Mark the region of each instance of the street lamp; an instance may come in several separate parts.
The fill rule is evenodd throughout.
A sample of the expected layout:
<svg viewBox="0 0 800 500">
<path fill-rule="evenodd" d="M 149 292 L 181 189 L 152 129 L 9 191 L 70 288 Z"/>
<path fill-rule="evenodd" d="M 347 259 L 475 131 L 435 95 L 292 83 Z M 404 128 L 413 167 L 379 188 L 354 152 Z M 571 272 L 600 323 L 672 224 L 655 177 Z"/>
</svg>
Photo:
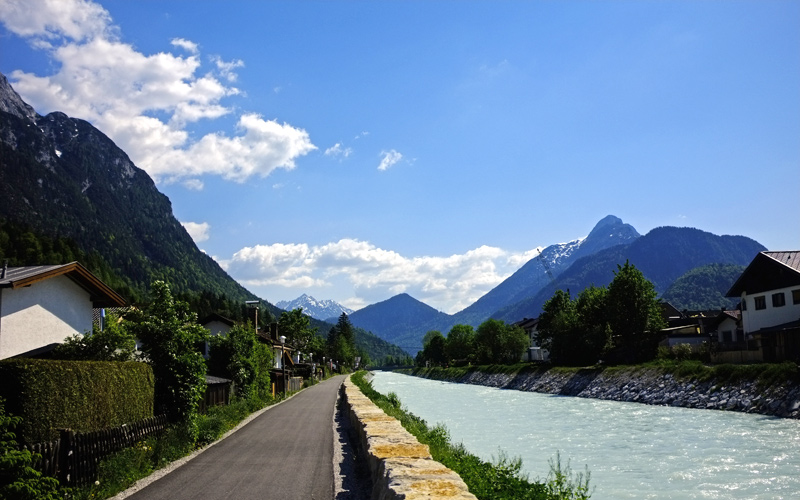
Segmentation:
<svg viewBox="0 0 800 500">
<path fill-rule="evenodd" d="M 281 343 L 282 348 L 281 349 L 281 362 L 283 381 L 283 387 L 284 399 L 286 396 L 286 387 L 287 383 L 286 378 L 285 357 L 285 346 L 286 336 L 280 336 L 279 339 Z"/>
</svg>

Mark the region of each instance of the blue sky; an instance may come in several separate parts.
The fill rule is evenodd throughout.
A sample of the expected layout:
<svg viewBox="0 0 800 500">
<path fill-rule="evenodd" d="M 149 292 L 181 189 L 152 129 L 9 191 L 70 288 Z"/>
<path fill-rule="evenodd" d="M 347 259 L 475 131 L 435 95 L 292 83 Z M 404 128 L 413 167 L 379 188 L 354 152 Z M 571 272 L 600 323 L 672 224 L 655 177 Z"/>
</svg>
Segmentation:
<svg viewBox="0 0 800 500">
<path fill-rule="evenodd" d="M 736 2 L 676 1 L 519 2 L 513 1 L 291 2 L 0 0 L 0 71 L 41 115 L 56 110 L 89 120 L 118 143 L 172 201 L 174 212 L 202 248 L 248 288 L 272 303 L 306 293 L 357 308 L 406 292 L 445 312 L 455 312 L 475 301 L 536 254 L 536 248 L 585 236 L 599 219 L 613 213 L 643 234 L 657 226 L 690 226 L 715 233 L 748 235 L 773 250 L 800 249 L 800 3 L 772 1 Z"/>
</svg>

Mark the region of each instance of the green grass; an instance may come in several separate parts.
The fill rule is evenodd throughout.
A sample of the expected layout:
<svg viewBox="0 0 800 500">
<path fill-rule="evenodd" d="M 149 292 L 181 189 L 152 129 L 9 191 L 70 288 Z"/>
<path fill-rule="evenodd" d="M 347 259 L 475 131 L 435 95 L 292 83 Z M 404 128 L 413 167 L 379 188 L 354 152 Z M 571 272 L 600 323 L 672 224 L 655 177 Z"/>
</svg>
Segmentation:
<svg viewBox="0 0 800 500">
<path fill-rule="evenodd" d="M 429 428 L 425 421 L 403 409 L 395 393 L 384 395 L 374 390 L 371 384 L 365 380 L 365 372 L 358 372 L 351 377 L 360 390 L 387 414 L 399 420 L 404 427 L 422 443 L 429 446 L 434 459 L 459 474 L 467 485 L 471 493 L 482 500 L 552 500 L 571 499 L 584 500 L 590 497 L 589 472 L 574 474 L 568 463 L 563 466 L 559 456 L 551 462 L 551 470 L 546 481 L 531 481 L 522 471 L 522 461 L 517 458 L 510 458 L 501 452 L 499 457 L 493 462 L 486 462 L 471 454 L 460 444 L 452 445 L 447 429 L 440 425 Z"/>
</svg>

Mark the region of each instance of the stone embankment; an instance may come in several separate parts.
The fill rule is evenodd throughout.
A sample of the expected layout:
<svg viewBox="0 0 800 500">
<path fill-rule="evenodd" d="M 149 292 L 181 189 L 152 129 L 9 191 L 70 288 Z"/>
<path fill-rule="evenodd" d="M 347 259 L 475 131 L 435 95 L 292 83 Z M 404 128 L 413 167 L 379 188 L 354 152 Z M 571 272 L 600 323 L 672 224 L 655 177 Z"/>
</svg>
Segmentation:
<svg viewBox="0 0 800 500">
<path fill-rule="evenodd" d="M 349 378 L 344 383 L 344 400 L 348 406 L 351 423 L 358 435 L 358 440 L 367 459 L 373 482 L 372 500 L 429 499 L 476 500 L 475 496 L 469 493 L 466 485 L 456 473 L 432 459 L 428 446 L 418 442 L 415 437 L 403 428 L 399 421 L 387 415 L 367 398 Z"/>
<path fill-rule="evenodd" d="M 415 370 L 414 375 L 440 380 L 541 393 L 668 406 L 748 412 L 785 418 L 800 419 L 800 384 L 789 382 L 763 386 L 756 381 L 744 381 L 732 383 L 718 382 L 714 380 L 703 381 L 687 378 L 680 378 L 657 369 L 633 368 L 629 370 L 611 369 L 585 369 L 572 372 L 552 369 L 512 374 L 492 374 L 476 371 L 472 371 L 460 376 L 447 376 L 446 371 L 433 369 L 422 372 Z"/>
</svg>

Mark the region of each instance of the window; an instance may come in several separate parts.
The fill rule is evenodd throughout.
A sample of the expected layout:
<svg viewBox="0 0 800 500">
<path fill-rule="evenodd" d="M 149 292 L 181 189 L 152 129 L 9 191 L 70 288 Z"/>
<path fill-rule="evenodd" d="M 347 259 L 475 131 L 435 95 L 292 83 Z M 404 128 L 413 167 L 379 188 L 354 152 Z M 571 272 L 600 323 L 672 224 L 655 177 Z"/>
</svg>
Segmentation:
<svg viewBox="0 0 800 500">
<path fill-rule="evenodd" d="M 785 295 L 783 292 L 779 293 L 772 294 L 772 306 L 775 307 L 781 307 L 785 305 Z"/>
<path fill-rule="evenodd" d="M 729 343 L 733 341 L 733 338 L 732 331 L 728 330 L 722 332 L 722 341 L 725 343 Z"/>
<path fill-rule="evenodd" d="M 800 289 L 798 289 L 792 291 L 793 304 L 796 305 L 800 304 Z"/>
<path fill-rule="evenodd" d="M 765 296 L 756 296 L 758 297 L 754 297 L 755 309 L 758 310 L 762 310 L 766 309 L 766 301 Z"/>
</svg>

